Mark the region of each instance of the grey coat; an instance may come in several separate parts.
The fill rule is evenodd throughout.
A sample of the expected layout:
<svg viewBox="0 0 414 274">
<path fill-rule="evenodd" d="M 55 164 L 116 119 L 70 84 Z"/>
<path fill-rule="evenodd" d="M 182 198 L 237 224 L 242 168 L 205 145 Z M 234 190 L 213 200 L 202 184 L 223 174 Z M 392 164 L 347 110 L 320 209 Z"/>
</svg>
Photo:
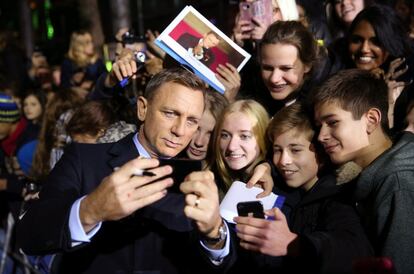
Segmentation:
<svg viewBox="0 0 414 274">
<path fill-rule="evenodd" d="M 408 132 L 403 134 L 399 140 L 388 150 L 380 156 L 366 168 L 362 172 L 356 181 L 356 185 L 353 193 L 353 197 L 357 203 L 357 208 L 361 213 L 363 224 L 371 241 L 377 256 L 384 256 L 391 257 L 394 263 L 397 273 L 402 274 L 410 274 L 414 273 L 414 262 L 413 258 L 414 252 L 414 134 Z"/>
</svg>

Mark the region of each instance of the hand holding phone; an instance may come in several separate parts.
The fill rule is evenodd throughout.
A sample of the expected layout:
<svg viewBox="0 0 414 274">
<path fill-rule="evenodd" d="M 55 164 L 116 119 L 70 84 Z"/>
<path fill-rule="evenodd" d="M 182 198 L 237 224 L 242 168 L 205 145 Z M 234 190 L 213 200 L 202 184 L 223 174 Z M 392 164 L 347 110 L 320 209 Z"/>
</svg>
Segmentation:
<svg viewBox="0 0 414 274">
<path fill-rule="evenodd" d="M 252 21 L 252 19 L 258 20 L 263 24 L 267 26 L 271 24 L 272 22 L 273 8 L 271 0 L 257 0 L 253 2 L 240 2 L 239 7 L 240 20 Z"/>
<path fill-rule="evenodd" d="M 238 202 L 237 207 L 238 215 L 248 217 L 246 216 L 264 219 L 265 218 L 263 204 L 259 201 L 247 201 L 245 202 Z"/>
<path fill-rule="evenodd" d="M 202 162 L 198 160 L 184 159 L 180 159 L 174 158 L 176 159 L 159 159 L 160 165 L 160 166 L 165 165 L 169 165 L 173 168 L 173 172 L 167 177 L 172 177 L 174 181 L 174 182 L 173 186 L 168 189 L 176 192 L 180 192 L 179 187 L 179 186 L 184 180 L 186 176 L 192 172 L 197 171 L 201 171 L 202 169 Z"/>
<path fill-rule="evenodd" d="M 252 4 L 248 2 L 240 2 L 239 4 L 239 8 L 240 20 L 249 21 L 253 20 L 252 19 Z"/>
</svg>

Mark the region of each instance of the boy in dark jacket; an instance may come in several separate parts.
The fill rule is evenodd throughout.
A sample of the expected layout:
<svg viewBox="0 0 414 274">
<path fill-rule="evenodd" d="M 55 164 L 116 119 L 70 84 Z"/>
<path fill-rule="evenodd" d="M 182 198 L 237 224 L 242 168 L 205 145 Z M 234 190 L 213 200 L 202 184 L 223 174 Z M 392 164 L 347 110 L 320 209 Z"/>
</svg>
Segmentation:
<svg viewBox="0 0 414 274">
<path fill-rule="evenodd" d="M 284 256 L 282 266 L 278 273 L 352 273 L 352 263 L 360 257 L 369 256 L 372 252 L 369 242 L 364 233 L 359 217 L 352 206 L 342 201 L 340 191 L 333 176 L 317 176 L 322 166 L 321 157 L 324 153 L 318 153 L 313 142 L 314 132 L 309 117 L 300 104 L 295 103 L 279 111 L 273 118 L 268 128 L 268 136 L 273 146 L 273 162 L 284 181 L 290 188 L 300 188 L 302 192 L 301 200 L 294 208 L 290 214 L 289 222 L 279 209 L 275 208 L 265 213 L 272 218 L 266 220 L 249 217 L 237 217 L 237 234 L 241 241 L 241 247 L 245 249 L 255 251 L 272 256 Z M 268 268 L 269 274 L 272 269 Z"/>
<path fill-rule="evenodd" d="M 388 117 L 388 90 L 384 80 L 378 79 L 368 72 L 354 69 L 342 71 L 328 80 L 314 93 L 313 98 L 316 122 L 320 127 L 320 132 L 318 138 L 334 163 L 341 164 L 352 160 L 362 168 L 361 174 L 349 185 L 353 201 L 357 204 L 357 208 L 361 215 L 364 227 L 371 241 L 376 256 L 390 257 L 394 264 L 396 272 L 400 274 L 414 273 L 414 262 L 411 257 L 414 252 L 414 220 L 413 216 L 414 200 L 414 134 L 406 132 L 393 144 L 389 136 Z"/>
</svg>

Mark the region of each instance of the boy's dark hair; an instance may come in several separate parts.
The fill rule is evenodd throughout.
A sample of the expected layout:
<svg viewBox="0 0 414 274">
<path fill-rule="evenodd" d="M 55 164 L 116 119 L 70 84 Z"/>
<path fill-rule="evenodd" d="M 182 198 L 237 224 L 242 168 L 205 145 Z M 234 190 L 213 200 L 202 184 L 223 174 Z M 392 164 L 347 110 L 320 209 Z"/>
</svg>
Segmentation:
<svg viewBox="0 0 414 274">
<path fill-rule="evenodd" d="M 352 113 L 352 117 L 356 120 L 360 119 L 362 115 L 372 108 L 377 108 L 381 113 L 381 127 L 384 133 L 389 136 L 390 132 L 388 121 L 388 87 L 384 80 L 377 77 L 368 71 L 359 69 L 349 69 L 347 70 L 343 70 L 334 75 L 327 80 L 317 89 L 313 91 L 311 98 L 312 104 L 315 108 L 322 104 L 327 102 L 332 103 L 336 103 L 343 109 Z"/>
<path fill-rule="evenodd" d="M 198 90 L 202 91 L 204 96 L 206 89 L 206 85 L 204 81 L 199 78 L 199 77 L 183 68 L 177 67 L 172 67 L 174 68 L 165 69 L 160 72 L 152 77 L 147 86 L 145 90 L 145 97 L 149 102 L 154 98 L 156 91 L 164 84 L 170 82 L 176 83 L 182 85 L 186 87 L 194 90 Z"/>
</svg>

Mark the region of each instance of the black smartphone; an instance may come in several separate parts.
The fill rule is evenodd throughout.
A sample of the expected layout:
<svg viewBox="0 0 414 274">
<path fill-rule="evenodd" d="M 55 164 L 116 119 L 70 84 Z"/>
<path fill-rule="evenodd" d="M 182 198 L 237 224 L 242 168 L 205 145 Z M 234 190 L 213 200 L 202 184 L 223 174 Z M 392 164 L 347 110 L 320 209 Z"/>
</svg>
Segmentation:
<svg viewBox="0 0 414 274">
<path fill-rule="evenodd" d="M 247 201 L 245 202 L 239 202 L 237 205 L 237 209 L 239 217 L 240 216 L 247 216 L 264 219 L 265 218 L 263 204 L 259 201 Z"/>
<path fill-rule="evenodd" d="M 184 180 L 186 176 L 192 172 L 197 171 L 201 171 L 202 169 L 202 161 L 198 160 L 185 159 L 179 158 L 174 158 L 172 159 L 159 159 L 160 163 L 160 166 L 165 165 L 170 165 L 173 169 L 173 171 L 171 175 L 167 176 L 168 177 L 172 177 L 174 181 L 174 182 L 173 186 L 168 189 L 176 192 L 180 192 L 179 187 L 179 186 Z"/>
</svg>

